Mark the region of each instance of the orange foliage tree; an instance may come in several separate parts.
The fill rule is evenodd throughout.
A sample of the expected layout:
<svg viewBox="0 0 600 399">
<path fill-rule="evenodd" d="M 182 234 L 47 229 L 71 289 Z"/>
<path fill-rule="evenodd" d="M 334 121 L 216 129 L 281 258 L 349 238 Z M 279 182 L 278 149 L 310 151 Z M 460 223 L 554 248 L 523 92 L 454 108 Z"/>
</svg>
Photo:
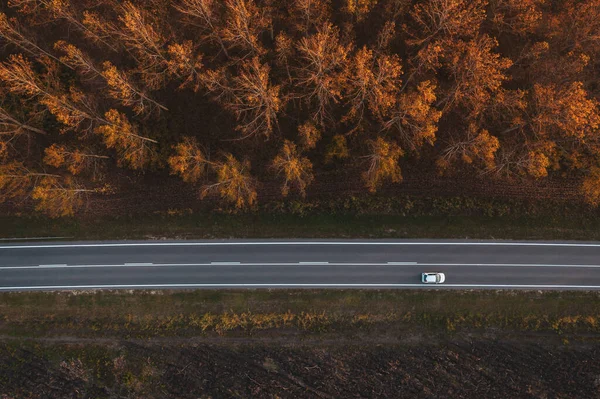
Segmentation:
<svg viewBox="0 0 600 399">
<path fill-rule="evenodd" d="M 232 204 L 239 209 L 252 206 L 256 202 L 257 196 L 255 179 L 250 174 L 250 162 L 246 160 L 242 162 L 238 161 L 232 154 L 225 154 L 224 160 L 216 163 L 213 166 L 217 176 L 217 182 L 203 187 L 201 194 L 202 199 L 212 192 L 218 193 L 223 199 Z"/>
<path fill-rule="evenodd" d="M 58 168 L 65 168 L 73 175 L 77 175 L 85 171 L 90 171 L 93 175 L 97 174 L 99 167 L 99 161 L 110 158 L 107 156 L 94 154 L 85 152 L 77 148 L 72 148 L 55 143 L 44 150 L 44 154 L 43 162 L 48 165 Z"/>
<path fill-rule="evenodd" d="M 350 108 L 344 119 L 353 120 L 358 124 L 363 120 L 366 108 L 375 118 L 381 120 L 396 106 L 397 98 L 401 88 L 401 81 L 402 69 L 399 57 L 394 55 L 374 55 L 373 51 L 364 47 L 356 53 L 352 62 L 352 70 L 348 77 L 348 93 L 346 97 Z"/>
<path fill-rule="evenodd" d="M 60 178 L 52 176 L 42 178 L 38 184 L 32 190 L 32 198 L 37 201 L 36 210 L 46 213 L 49 216 L 55 218 L 69 216 L 73 216 L 77 210 L 84 205 L 85 196 L 91 193 L 104 191 L 106 188 L 92 189 L 88 189 L 78 183 L 71 177 Z"/>
<path fill-rule="evenodd" d="M 92 129 L 97 118 L 94 111 L 94 106 L 89 99 L 83 93 L 73 89 L 67 94 L 58 93 L 51 87 L 56 83 L 42 81 L 34 71 L 30 62 L 20 55 L 11 55 L 8 61 L 0 64 L 0 80 L 4 82 L 10 92 L 39 99 L 40 103 L 47 107 L 50 112 L 65 126 L 62 131 L 75 130 L 87 132 Z"/>
<path fill-rule="evenodd" d="M 42 57 L 49 57 L 59 62 L 59 59 L 35 43 L 35 41 L 28 36 L 19 25 L 15 18 L 9 19 L 5 14 L 0 12 L 0 37 L 5 41 L 18 47 L 30 55 L 37 58 Z"/>
<path fill-rule="evenodd" d="M 272 163 L 272 168 L 279 174 L 284 175 L 284 182 L 281 190 L 283 196 L 287 196 L 291 188 L 295 188 L 304 198 L 306 191 L 306 187 L 315 179 L 312 170 L 312 164 L 307 157 L 302 157 L 298 151 L 296 145 L 288 140 L 285 140 L 280 151 Z"/>
<path fill-rule="evenodd" d="M 437 165 L 441 173 L 445 172 L 454 163 L 460 160 L 466 164 L 482 168 L 484 170 L 493 170 L 495 167 L 495 154 L 500 145 L 498 138 L 492 135 L 486 130 L 478 130 L 478 127 L 473 123 L 469 125 L 466 133 L 466 137 L 452 140 L 449 144 L 443 151 L 441 156 L 437 161 Z"/>
<path fill-rule="evenodd" d="M 109 87 L 109 95 L 113 98 L 118 100 L 125 106 L 130 107 L 134 110 L 136 114 L 149 113 L 156 109 L 169 110 L 151 98 L 141 89 L 135 86 L 131 81 L 128 75 L 124 72 L 119 70 L 109 61 L 104 61 L 102 75 L 106 81 Z"/>
<path fill-rule="evenodd" d="M 221 34 L 225 42 L 229 45 L 230 49 L 239 49 L 246 55 L 250 55 L 255 56 L 263 54 L 265 50 L 260 42 L 260 34 L 271 26 L 271 19 L 266 15 L 264 7 L 258 7 L 253 0 L 225 0 L 226 14 L 225 23 L 223 28 Z"/>
<path fill-rule="evenodd" d="M 100 43 L 107 48 L 116 51 L 116 48 L 112 45 L 103 37 L 98 35 L 81 21 L 81 17 L 76 7 L 72 4 L 70 0 L 10 0 L 10 6 L 18 8 L 20 13 L 29 14 L 35 14 L 36 21 L 48 16 L 53 19 L 65 21 L 72 27 L 81 32 L 96 43 Z"/>
<path fill-rule="evenodd" d="M 185 182 L 192 183 L 196 182 L 205 175 L 207 168 L 211 163 L 204 154 L 196 139 L 189 137 L 185 137 L 183 141 L 174 146 L 175 154 L 168 158 L 168 163 L 171 170 L 171 174 L 179 175 Z"/>
<path fill-rule="evenodd" d="M 224 54 L 228 57 L 228 53 L 221 34 L 221 17 L 220 6 L 221 2 L 218 0 L 182 0 L 182 2 L 174 6 L 177 10 L 185 16 L 184 22 L 199 29 L 201 33 L 200 40 L 206 42 L 218 43 Z"/>
<path fill-rule="evenodd" d="M 142 169 L 155 158 L 155 151 L 154 146 L 158 141 L 139 135 L 136 126 L 131 124 L 125 115 L 113 109 L 105 113 L 103 120 L 103 124 L 99 126 L 95 130 L 97 134 L 101 135 L 107 148 L 114 148 L 117 152 L 119 165 L 128 165 L 131 169 Z"/>
<path fill-rule="evenodd" d="M 411 19 L 415 22 L 415 27 L 411 31 L 413 38 L 408 42 L 414 45 L 423 45 L 440 37 L 449 39 L 456 38 L 470 38 L 475 36 L 486 16 L 485 8 L 487 4 L 487 0 L 427 0 L 416 3 L 410 13 Z"/>
<path fill-rule="evenodd" d="M 459 41 L 452 44 L 448 43 L 448 66 L 453 78 L 453 84 L 445 100 L 447 100 L 446 107 L 450 107 L 455 104 L 459 106 L 465 106 L 471 114 L 478 115 L 489 102 L 491 97 L 500 89 L 502 84 L 507 78 L 505 71 L 513 64 L 509 58 L 503 58 L 492 50 L 497 46 L 497 41 L 486 35 L 484 35 L 468 42 Z"/>
<path fill-rule="evenodd" d="M 542 21 L 542 11 L 540 6 L 544 4 L 546 0 L 489 0 L 490 19 L 493 23 L 495 28 L 502 33 L 510 33 L 522 36 L 535 33 Z"/>
<path fill-rule="evenodd" d="M 291 10 L 291 18 L 294 29 L 301 32 L 309 32 L 312 27 L 320 26 L 330 20 L 331 14 L 331 0 L 293 0 L 290 6 Z"/>
<path fill-rule="evenodd" d="M 367 142 L 369 149 L 369 155 L 365 156 L 369 162 L 369 166 L 368 170 L 364 172 L 362 176 L 369 191 L 374 193 L 380 187 L 383 182 L 387 180 L 396 183 L 402 182 L 402 176 L 399 164 L 399 160 L 404 154 L 403 150 L 394 142 L 387 141 L 380 137 L 375 140 L 370 140 Z"/>
<path fill-rule="evenodd" d="M 321 133 L 313 123 L 309 122 L 306 122 L 298 127 L 298 134 L 300 141 L 301 146 L 306 149 L 313 149 L 316 147 L 317 143 L 321 138 Z"/>
<path fill-rule="evenodd" d="M 398 133 L 400 139 L 404 147 L 416 151 L 426 143 L 431 145 L 435 142 L 438 123 L 443 113 L 437 110 L 434 105 L 436 98 L 435 91 L 436 87 L 435 84 L 429 81 L 424 81 L 419 84 L 416 89 L 402 94 L 398 100 L 398 104 L 393 110 L 384 125 L 384 129 L 393 130 Z"/>
<path fill-rule="evenodd" d="M 0 201 L 3 201 L 14 198 L 21 199 L 28 197 L 30 195 L 32 187 L 43 177 L 59 177 L 61 176 L 43 173 L 39 173 L 29 170 L 22 162 L 18 162 L 14 162 L 4 163 L 0 163 Z"/>
<path fill-rule="evenodd" d="M 304 96 L 314 107 L 313 118 L 323 125 L 330 118 L 329 109 L 332 103 L 337 103 L 342 97 L 342 92 L 346 85 L 348 74 L 348 59 L 349 47 L 339 43 L 339 30 L 329 22 L 320 27 L 316 34 L 301 39 L 298 45 L 298 50 L 300 57 L 300 66 L 297 72 L 297 85 L 306 90 Z"/>
</svg>

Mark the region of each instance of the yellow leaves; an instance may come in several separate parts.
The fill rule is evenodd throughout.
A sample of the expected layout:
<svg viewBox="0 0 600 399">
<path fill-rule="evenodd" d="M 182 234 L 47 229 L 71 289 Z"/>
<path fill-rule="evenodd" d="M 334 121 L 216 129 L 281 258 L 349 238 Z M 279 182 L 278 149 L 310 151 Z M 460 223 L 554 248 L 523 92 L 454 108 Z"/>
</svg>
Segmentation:
<svg viewBox="0 0 600 399">
<path fill-rule="evenodd" d="M 183 141 L 175 146 L 174 147 L 176 155 L 169 157 L 168 162 L 171 170 L 171 174 L 179 175 L 185 182 L 194 183 L 198 181 L 206 172 L 206 167 L 209 163 L 197 142 L 194 138 L 185 137 Z"/>
<path fill-rule="evenodd" d="M 541 151 L 538 150 L 534 151 L 528 151 L 528 159 L 527 166 L 526 170 L 529 175 L 537 179 L 548 176 L 548 169 L 551 163 L 549 158 Z"/>
<path fill-rule="evenodd" d="M 367 142 L 370 153 L 366 157 L 369 161 L 369 168 L 362 176 L 370 192 L 376 192 L 383 182 L 387 180 L 396 183 L 402 182 L 402 177 L 399 162 L 400 157 L 404 155 L 403 151 L 396 143 L 387 141 L 380 137 L 375 140 L 370 140 Z"/>
<path fill-rule="evenodd" d="M 430 81 L 424 81 L 419 83 L 416 90 L 404 93 L 400 96 L 398 105 L 392 114 L 391 118 L 384 124 L 384 129 L 390 129 L 395 128 L 403 145 L 415 151 L 421 147 L 426 143 L 431 145 L 435 142 L 438 124 L 443 112 L 437 110 L 434 106 L 436 99 L 435 91 L 436 85 Z"/>
<path fill-rule="evenodd" d="M 396 104 L 401 85 L 402 66 L 399 58 L 395 55 L 379 54 L 375 57 L 372 51 L 365 46 L 355 54 L 352 71 L 348 78 L 349 90 L 348 94 L 350 109 L 344 119 L 361 121 L 363 117 L 365 108 L 369 109 L 374 116 L 379 119 L 388 114 Z"/>
<path fill-rule="evenodd" d="M 114 148 L 119 155 L 118 160 L 118 165 L 127 165 L 133 170 L 143 169 L 154 157 L 154 145 L 156 141 L 139 135 L 135 126 L 130 123 L 125 115 L 113 109 L 105 113 L 104 119 L 106 123 L 96 128 L 96 133 L 101 135 L 107 148 Z"/>
<path fill-rule="evenodd" d="M 225 26 L 222 30 L 221 34 L 224 40 L 230 44 L 232 48 L 236 48 L 256 56 L 264 53 L 265 51 L 259 40 L 259 35 L 270 26 L 271 22 L 264 11 L 255 4 L 254 0 L 225 0 L 225 5 L 227 12 Z"/>
<path fill-rule="evenodd" d="M 479 159 L 483 163 L 484 167 L 489 169 L 493 168 L 495 160 L 495 153 L 499 147 L 499 141 L 496 137 L 491 135 L 486 129 L 480 131 L 478 135 L 473 139 L 469 146 L 468 150 L 461 154 L 462 159 L 465 163 L 470 164 L 476 159 Z"/>
<path fill-rule="evenodd" d="M 502 84 L 507 78 L 504 72 L 512 65 L 512 61 L 491 51 L 498 45 L 497 40 L 483 34 L 476 39 L 468 42 L 460 41 L 454 44 L 448 44 L 449 62 L 454 79 L 454 86 L 451 92 L 451 100 L 449 104 L 456 102 L 467 107 L 473 115 L 478 115 L 496 92 L 500 89 Z"/>
<path fill-rule="evenodd" d="M 600 126 L 600 115 L 597 101 L 589 98 L 582 82 L 574 82 L 570 85 L 559 89 L 554 85 L 534 85 L 533 94 L 533 101 L 536 113 L 533 118 L 532 126 L 536 134 L 544 136 L 554 133 L 561 137 L 568 137 L 583 142 L 590 136 L 594 137 Z"/>
<path fill-rule="evenodd" d="M 23 197 L 28 193 L 29 188 L 32 183 L 33 175 L 26 169 L 22 163 L 18 162 L 13 162 L 6 164 L 0 164 L 0 203 L 7 199 Z"/>
<path fill-rule="evenodd" d="M 415 38 L 409 42 L 409 44 L 420 45 L 433 39 L 441 35 L 446 38 L 462 37 L 469 38 L 475 36 L 486 16 L 485 9 L 488 0 L 427 0 L 416 4 L 410 14 L 416 26 L 410 31 Z"/>
<path fill-rule="evenodd" d="M 309 122 L 306 122 L 298 127 L 298 133 L 301 145 L 306 149 L 314 149 L 317 143 L 321 138 L 321 133 L 313 123 Z"/>
<path fill-rule="evenodd" d="M 331 142 L 327 148 L 327 151 L 325 157 L 325 162 L 330 162 L 334 159 L 341 160 L 347 158 L 349 154 L 346 137 L 342 135 L 334 135 Z"/>
<path fill-rule="evenodd" d="M 354 15 L 359 21 L 365 17 L 365 15 L 369 13 L 373 7 L 377 4 L 378 0 L 345 0 L 346 6 L 346 11 L 349 13 Z"/>
<path fill-rule="evenodd" d="M 62 181 L 55 177 L 44 177 L 41 181 L 32 191 L 32 198 L 37 201 L 36 210 L 41 211 L 54 218 L 70 216 L 74 215 L 76 209 L 83 205 L 83 194 L 87 191 L 78 186 L 71 178 L 66 178 Z"/>
<path fill-rule="evenodd" d="M 91 130 L 96 116 L 89 112 L 89 105 L 84 94 L 72 88 L 68 95 L 64 94 L 58 95 L 46 95 L 41 98 L 40 103 L 46 106 L 51 113 L 55 116 L 58 121 L 66 126 L 61 130 L 61 134 L 67 131 L 80 129 L 84 132 Z M 77 106 L 78 103 L 84 106 Z M 88 126 L 83 126 L 85 122 Z"/>
<path fill-rule="evenodd" d="M 490 18 L 496 28 L 501 32 L 508 32 L 523 36 L 534 33 L 542 20 L 542 12 L 539 6 L 544 3 L 544 0 L 490 0 L 490 9 L 491 13 Z"/>
<path fill-rule="evenodd" d="M 214 165 L 217 176 L 217 183 L 205 186 L 201 194 L 202 199 L 211 192 L 215 191 L 225 200 L 231 203 L 238 209 L 252 206 L 255 202 L 257 198 L 256 187 L 256 183 L 254 179 L 250 174 L 250 161 L 239 162 L 232 154 L 225 154 L 225 160 Z"/>
<path fill-rule="evenodd" d="M 592 167 L 588 174 L 584 179 L 580 189 L 586 201 L 593 206 L 598 206 L 600 203 L 600 168 L 596 166 Z"/>
<path fill-rule="evenodd" d="M 468 165 L 472 165 L 487 170 L 493 170 L 496 165 L 495 155 L 500 146 L 498 138 L 492 135 L 486 129 L 481 129 L 476 125 L 471 123 L 467 130 L 465 138 L 454 139 L 448 147 L 443 151 L 442 156 L 435 162 L 441 174 L 454 163 L 459 160 Z"/>
<path fill-rule="evenodd" d="M 69 172 L 73 175 L 78 175 L 88 168 L 93 169 L 94 173 L 97 167 L 96 162 L 97 160 L 109 158 L 107 156 L 88 154 L 76 148 L 70 148 L 66 146 L 54 143 L 52 146 L 46 148 L 44 152 L 45 155 L 43 161 L 46 164 L 57 168 L 66 167 Z"/>
<path fill-rule="evenodd" d="M 324 23 L 318 30 L 316 34 L 301 39 L 298 45 L 301 66 L 298 72 L 298 85 L 304 88 L 307 92 L 305 96 L 309 102 L 316 102 L 316 109 L 313 117 L 323 124 L 328 115 L 328 108 L 330 104 L 336 102 L 340 99 L 347 80 L 348 69 L 347 60 L 350 46 L 345 46 L 339 43 L 339 30 L 330 23 Z"/>
<path fill-rule="evenodd" d="M 35 96 L 42 93 L 41 84 L 38 78 L 34 72 L 31 63 L 20 54 L 15 55 L 10 55 L 7 61 L 0 64 L 0 78 L 7 86 L 12 93 L 31 96 Z"/>
<path fill-rule="evenodd" d="M 148 97 L 142 90 L 135 87 L 130 81 L 128 76 L 124 72 L 120 71 L 109 61 L 103 62 L 103 70 L 101 73 L 105 79 L 109 87 L 109 95 L 115 99 L 120 100 L 124 106 L 132 107 L 136 114 L 139 114 L 151 111 L 157 107 L 166 110 L 168 109 Z"/>
<path fill-rule="evenodd" d="M 236 127 L 247 137 L 254 135 L 270 136 L 277 123 L 277 115 L 282 104 L 279 93 L 280 87 L 271 85 L 269 78 L 270 67 L 266 64 L 261 64 L 258 57 L 253 57 L 252 59 L 243 63 L 239 75 L 233 78 L 231 90 L 233 96 L 231 101 L 225 102 L 225 106 L 233 111 L 241 123 Z"/>
<path fill-rule="evenodd" d="M 68 65 L 85 75 L 90 74 L 100 75 L 100 72 L 96 68 L 91 60 L 79 49 L 75 46 L 62 40 L 58 40 L 54 45 L 55 49 L 65 54 L 64 56 L 60 57 L 60 61 Z"/>
<path fill-rule="evenodd" d="M 181 76 L 185 77 L 185 82 L 179 87 L 192 86 L 194 91 L 198 91 L 200 86 L 200 77 L 199 73 L 203 66 L 202 61 L 202 55 L 194 55 L 194 49 L 192 41 L 186 41 L 180 44 L 176 43 L 168 46 L 168 56 L 169 54 L 168 69 L 172 75 Z"/>
<path fill-rule="evenodd" d="M 284 175 L 285 180 L 282 189 L 282 195 L 287 196 L 291 187 L 295 187 L 304 198 L 306 187 L 315 179 L 312 170 L 312 164 L 307 157 L 302 157 L 297 150 L 296 145 L 288 140 L 285 140 L 283 145 L 279 153 L 272 162 L 272 168 L 278 173 Z"/>
<path fill-rule="evenodd" d="M 282 63 L 286 62 L 291 55 L 293 50 L 293 45 L 291 37 L 284 32 L 280 32 L 275 39 L 275 50 L 277 57 L 278 62 Z"/>
</svg>

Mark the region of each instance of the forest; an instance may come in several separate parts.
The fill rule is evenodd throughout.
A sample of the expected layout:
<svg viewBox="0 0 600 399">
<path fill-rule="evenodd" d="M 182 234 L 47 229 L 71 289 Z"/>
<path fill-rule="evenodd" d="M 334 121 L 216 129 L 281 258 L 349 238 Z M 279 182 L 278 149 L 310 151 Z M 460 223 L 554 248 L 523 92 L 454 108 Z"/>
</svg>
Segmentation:
<svg viewBox="0 0 600 399">
<path fill-rule="evenodd" d="M 280 197 L 302 197 L 322 172 L 344 170 L 359 177 L 366 194 L 400 183 L 411 165 L 430 164 L 440 176 L 475 176 L 491 184 L 503 180 L 534 181 L 556 175 L 576 178 L 582 198 L 595 207 L 600 201 L 600 0 L 2 0 L 0 10 L 0 202 L 34 201 L 36 210 L 52 217 L 75 215 L 89 197 L 116 193 L 121 189 L 113 177 L 125 169 L 135 174 L 169 174 L 195 188 L 199 200 L 213 198 L 235 210 L 254 207 L 264 182 L 277 182 Z"/>
</svg>

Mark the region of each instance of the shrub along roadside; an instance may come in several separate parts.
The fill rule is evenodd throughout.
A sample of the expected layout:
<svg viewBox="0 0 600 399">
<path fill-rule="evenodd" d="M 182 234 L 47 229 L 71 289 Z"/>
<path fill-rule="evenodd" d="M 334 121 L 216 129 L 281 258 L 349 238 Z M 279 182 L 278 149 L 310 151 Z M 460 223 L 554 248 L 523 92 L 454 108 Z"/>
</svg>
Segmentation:
<svg viewBox="0 0 600 399">
<path fill-rule="evenodd" d="M 516 333 L 554 332 L 560 335 L 600 334 L 600 293 L 592 292 L 460 291 L 334 290 L 263 290 L 229 291 L 199 290 L 195 291 L 115 291 L 42 293 L 0 293 L 0 335 L 21 337 L 48 337 L 57 336 L 107 338 L 187 337 L 235 336 L 239 337 L 299 334 L 303 336 L 328 335 L 352 336 L 358 334 L 394 336 L 416 332 L 442 333 L 490 331 Z"/>
<path fill-rule="evenodd" d="M 367 196 L 350 197 L 323 200 L 272 202 L 250 212 L 230 214 L 225 210 L 211 213 L 208 209 L 194 212 L 190 209 L 177 209 L 117 217 L 89 217 L 54 219 L 17 215 L 0 217 L 0 238 L 47 237 L 70 237 L 74 239 L 133 239 L 162 237 L 171 238 L 427 238 L 564 239 L 600 240 L 600 216 L 597 211 L 584 205 L 547 200 L 504 200 L 488 198 L 455 197 Z"/>
</svg>

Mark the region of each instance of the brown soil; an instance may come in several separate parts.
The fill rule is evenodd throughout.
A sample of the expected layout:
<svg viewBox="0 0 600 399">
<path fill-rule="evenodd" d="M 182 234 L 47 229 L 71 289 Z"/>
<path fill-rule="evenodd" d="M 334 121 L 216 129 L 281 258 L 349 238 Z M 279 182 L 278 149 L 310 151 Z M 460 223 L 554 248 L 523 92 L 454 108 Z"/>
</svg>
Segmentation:
<svg viewBox="0 0 600 399">
<path fill-rule="evenodd" d="M 441 343 L 421 342 L 417 345 L 341 345 L 310 342 L 281 344 L 252 343 L 234 344 L 178 343 L 129 341 L 76 344 L 39 342 L 19 345 L 6 341 L 0 345 L 0 391 L 4 398 L 244 398 L 376 398 L 600 398 L 600 347 L 578 343 L 565 346 L 511 341 L 495 342 L 480 340 L 457 340 Z"/>
</svg>

